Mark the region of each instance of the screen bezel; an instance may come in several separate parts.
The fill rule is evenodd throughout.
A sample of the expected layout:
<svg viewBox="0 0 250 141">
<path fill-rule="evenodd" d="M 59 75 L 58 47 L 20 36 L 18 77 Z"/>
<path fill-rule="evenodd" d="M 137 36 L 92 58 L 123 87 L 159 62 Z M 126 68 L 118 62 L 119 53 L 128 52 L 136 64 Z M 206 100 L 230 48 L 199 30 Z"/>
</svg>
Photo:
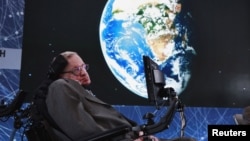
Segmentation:
<svg viewBox="0 0 250 141">
<path fill-rule="evenodd" d="M 165 83 L 165 79 L 164 74 L 161 70 L 159 65 L 155 62 L 148 56 L 145 56 L 144 54 L 143 58 L 144 66 L 145 78 L 147 91 L 148 97 L 149 102 L 157 107 L 160 105 L 163 99 L 163 98 L 159 96 L 159 93 L 164 89 Z"/>
</svg>

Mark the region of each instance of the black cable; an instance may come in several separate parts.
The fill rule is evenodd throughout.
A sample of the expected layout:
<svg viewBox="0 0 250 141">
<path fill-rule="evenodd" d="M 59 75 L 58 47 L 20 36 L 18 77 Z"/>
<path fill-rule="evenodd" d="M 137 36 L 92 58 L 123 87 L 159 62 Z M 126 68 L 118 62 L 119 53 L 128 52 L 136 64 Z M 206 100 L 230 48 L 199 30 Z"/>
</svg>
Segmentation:
<svg viewBox="0 0 250 141">
<path fill-rule="evenodd" d="M 181 125 L 181 132 L 180 137 L 183 137 L 184 135 L 184 130 L 186 126 L 186 118 L 184 112 L 185 111 L 181 111 L 180 113 Z"/>
<path fill-rule="evenodd" d="M 26 93 L 22 90 L 20 90 L 16 95 L 12 102 L 10 104 L 5 106 L 5 107 L 0 109 L 0 117 L 12 116 L 15 112 L 17 110 L 21 107 L 25 99 L 26 95 Z"/>
</svg>

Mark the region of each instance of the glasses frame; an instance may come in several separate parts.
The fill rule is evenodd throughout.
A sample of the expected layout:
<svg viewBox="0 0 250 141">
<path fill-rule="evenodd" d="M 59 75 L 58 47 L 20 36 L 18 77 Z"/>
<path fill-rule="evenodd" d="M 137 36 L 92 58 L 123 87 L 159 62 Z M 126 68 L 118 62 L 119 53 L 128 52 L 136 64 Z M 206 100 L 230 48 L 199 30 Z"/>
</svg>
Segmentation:
<svg viewBox="0 0 250 141">
<path fill-rule="evenodd" d="M 61 73 L 70 73 L 76 76 L 80 76 L 83 69 L 85 69 L 86 72 L 89 68 L 89 64 L 82 64 L 81 66 L 75 67 L 71 70 L 69 71 L 65 71 Z"/>
</svg>

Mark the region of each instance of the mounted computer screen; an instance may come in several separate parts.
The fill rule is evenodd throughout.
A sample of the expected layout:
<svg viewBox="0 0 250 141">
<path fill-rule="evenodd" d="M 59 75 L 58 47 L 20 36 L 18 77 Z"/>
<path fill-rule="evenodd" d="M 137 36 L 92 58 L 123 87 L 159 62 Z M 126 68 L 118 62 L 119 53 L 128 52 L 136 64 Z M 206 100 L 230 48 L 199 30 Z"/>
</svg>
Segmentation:
<svg viewBox="0 0 250 141">
<path fill-rule="evenodd" d="M 160 103 L 161 105 L 162 97 L 159 96 L 160 91 L 164 89 L 165 83 L 165 78 L 163 73 L 160 69 L 158 64 L 151 59 L 151 58 L 147 56 L 143 56 L 144 68 L 146 83 L 147 92 L 148 96 L 148 99 L 150 103 L 156 105 L 154 106 L 158 107 Z"/>
</svg>

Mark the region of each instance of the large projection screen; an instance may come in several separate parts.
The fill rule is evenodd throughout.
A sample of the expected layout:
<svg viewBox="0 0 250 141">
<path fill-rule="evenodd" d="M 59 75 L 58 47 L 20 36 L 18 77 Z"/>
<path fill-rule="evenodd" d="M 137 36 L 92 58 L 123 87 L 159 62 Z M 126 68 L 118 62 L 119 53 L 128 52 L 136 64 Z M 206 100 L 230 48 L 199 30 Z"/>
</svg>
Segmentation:
<svg viewBox="0 0 250 141">
<path fill-rule="evenodd" d="M 20 88 L 31 93 L 35 89 L 45 77 L 51 59 L 56 55 L 62 51 L 68 50 L 77 51 L 90 66 L 89 74 L 92 80 L 92 88 L 94 93 L 101 99 L 111 104 L 126 105 L 149 105 L 147 99 L 135 93 L 121 83 L 114 75 L 109 66 L 110 62 L 106 60 L 102 51 L 99 34 L 100 26 L 100 21 L 105 7 L 108 0 L 87 0 L 83 1 L 61 0 L 26 0 L 25 5 L 24 31 L 22 56 Z M 196 53 L 193 57 L 190 63 L 190 78 L 186 87 L 179 96 L 185 105 L 189 106 L 222 107 L 241 107 L 249 105 L 250 93 L 250 19 L 249 0 L 182 0 L 182 8 L 188 11 L 193 25 L 193 33 L 192 44 Z M 27 100 L 33 97 L 31 94 Z"/>
</svg>

